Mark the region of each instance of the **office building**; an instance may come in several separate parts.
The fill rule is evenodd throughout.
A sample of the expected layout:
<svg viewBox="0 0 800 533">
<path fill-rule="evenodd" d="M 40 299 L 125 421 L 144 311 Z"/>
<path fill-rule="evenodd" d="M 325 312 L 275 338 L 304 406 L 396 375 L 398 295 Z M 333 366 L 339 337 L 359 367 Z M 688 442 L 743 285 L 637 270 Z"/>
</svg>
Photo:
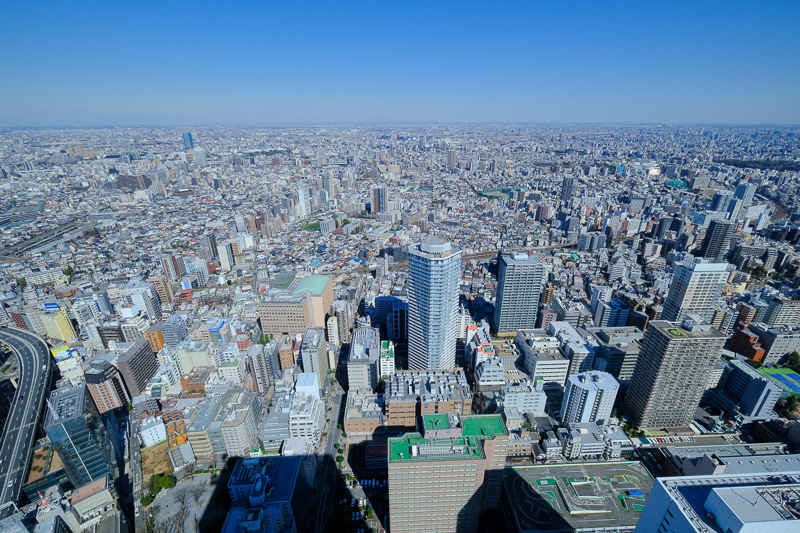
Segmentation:
<svg viewBox="0 0 800 533">
<path fill-rule="evenodd" d="M 153 284 L 141 282 L 138 278 L 131 281 L 122 293 L 122 298 L 124 303 L 129 306 L 133 306 L 145 315 L 148 320 L 152 323 L 161 319 L 162 311 L 158 294 Z"/>
<path fill-rule="evenodd" d="M 770 327 L 762 323 L 752 323 L 748 325 L 748 330 L 758 335 L 760 344 L 764 348 L 765 352 L 763 360 L 763 364 L 773 366 L 784 360 L 786 356 L 795 351 L 800 352 L 800 327 L 786 325 L 778 327 Z"/>
<path fill-rule="evenodd" d="M 569 203 L 572 198 L 575 178 L 571 173 L 567 173 L 562 181 L 562 188 L 560 198 L 561 201 L 565 203 Z"/>
<path fill-rule="evenodd" d="M 266 334 L 273 334 L 276 338 L 282 335 L 291 336 L 304 333 L 309 328 L 316 327 L 314 308 L 310 294 L 272 296 L 258 304 L 257 308 L 262 331 Z M 321 327 L 324 322 L 319 325 Z"/>
<path fill-rule="evenodd" d="M 612 328 L 623 327 L 626 325 L 630 310 L 627 304 L 621 299 L 615 298 L 609 301 L 611 302 L 598 301 L 593 317 L 595 326 L 601 328 Z"/>
<path fill-rule="evenodd" d="M 73 338 L 77 338 L 75 331 L 65 309 L 63 308 L 57 311 L 49 313 L 41 313 L 39 317 L 46 332 L 46 335 L 51 339 L 58 340 L 64 342 L 68 342 Z"/>
<path fill-rule="evenodd" d="M 143 334 L 144 339 L 148 341 L 153 352 L 157 353 L 165 346 L 162 331 L 163 322 L 159 322 L 146 329 Z"/>
<path fill-rule="evenodd" d="M 119 408 L 125 407 L 131 402 L 131 398 L 126 389 L 122 378 L 117 369 L 106 360 L 99 359 L 90 364 L 89 368 L 85 370 L 84 375 L 86 386 L 100 414 Z"/>
<path fill-rule="evenodd" d="M 323 328 L 309 328 L 304 335 L 301 347 L 301 359 L 304 373 L 313 373 L 317 375 L 319 383 L 323 388 L 329 371 L 329 366 L 327 348 L 327 344 L 325 340 L 325 332 Z"/>
<path fill-rule="evenodd" d="M 619 383 L 609 373 L 593 371 L 570 375 L 567 380 L 560 412 L 562 423 L 577 423 L 606 421 L 610 418 L 619 387 Z"/>
<path fill-rule="evenodd" d="M 438 237 L 427 237 L 409 252 L 409 369 L 416 370 L 453 368 L 455 364 L 459 287 L 461 268 L 461 249 L 453 247 L 448 240 Z"/>
<path fill-rule="evenodd" d="M 756 184 L 748 183 L 742 183 L 736 187 L 734 193 L 734 197 L 741 200 L 744 207 L 746 207 L 751 204 L 756 192 L 757 188 Z"/>
<path fill-rule="evenodd" d="M 710 206 L 709 205 L 709 210 L 714 211 L 725 211 L 726 208 L 729 202 L 733 197 L 733 193 L 727 190 L 720 190 L 713 195 Z"/>
<path fill-rule="evenodd" d="M 541 379 L 535 382 L 529 379 L 522 379 L 515 383 L 511 383 L 503 387 L 499 392 L 499 397 L 502 402 L 503 409 L 515 408 L 519 413 L 530 413 L 534 416 L 543 416 L 545 413 L 547 397 L 544 391 L 544 383 Z"/>
<path fill-rule="evenodd" d="M 700 315 L 708 324 L 712 319 L 716 308 L 728 279 L 727 263 L 721 262 L 708 262 L 699 258 L 696 262 L 684 262 L 679 264 L 675 270 L 661 317 L 662 320 L 680 322 L 688 315 Z"/>
<path fill-rule="evenodd" d="M 235 265 L 235 257 L 233 243 L 232 241 L 225 241 L 217 245 L 217 256 L 219 259 L 222 271 L 231 271 Z"/>
<path fill-rule="evenodd" d="M 298 216 L 302 219 L 305 219 L 311 216 L 312 212 L 311 199 L 311 193 L 309 188 L 305 187 L 298 187 L 296 191 L 297 199 Z"/>
<path fill-rule="evenodd" d="M 667 321 L 654 321 L 650 323 L 645 333 L 640 354 L 625 399 L 625 412 L 636 427 L 658 429 L 688 426 L 706 388 L 706 378 L 718 360 L 726 336 L 702 321 L 702 317 L 690 315 L 681 324 Z"/>
<path fill-rule="evenodd" d="M 483 415 L 461 416 L 452 414 L 422 416 L 422 433 L 408 433 L 401 437 L 388 439 L 388 452 L 389 505 L 392 533 L 430 531 L 468 533 L 477 533 L 479 515 L 485 510 L 499 507 L 508 440 L 508 431 L 500 415 Z"/>
<path fill-rule="evenodd" d="M 194 148 L 193 155 L 195 161 L 200 169 L 202 169 L 208 166 L 207 157 L 207 153 L 205 149 L 199 148 Z"/>
<path fill-rule="evenodd" d="M 791 533 L 800 529 L 800 519 L 796 509 L 800 507 L 800 471 L 789 472 L 778 475 L 768 471 L 746 475 L 704 475 L 680 477 L 663 477 L 656 479 L 638 522 L 634 533 L 648 533 L 656 531 L 671 533 L 705 533 L 709 532 L 742 533 L 754 532 Z"/>
<path fill-rule="evenodd" d="M 117 362 L 117 366 L 123 378 L 131 398 L 142 394 L 148 381 L 154 376 L 159 366 L 158 360 L 149 343 L 145 339 L 140 339 L 134 343 L 125 353 L 120 356 Z"/>
<path fill-rule="evenodd" d="M 397 371 L 387 380 L 384 398 L 386 409 L 386 422 L 388 427 L 394 430 L 417 428 L 418 417 L 427 414 L 440 414 L 455 413 L 460 415 L 472 413 L 472 395 L 463 370 L 434 370 L 430 371 Z"/>
<path fill-rule="evenodd" d="M 184 339 L 188 336 L 188 332 L 184 322 L 180 315 L 171 315 L 168 319 L 161 323 L 161 333 L 165 347 L 175 347 Z"/>
<path fill-rule="evenodd" d="M 313 316 L 313 326 L 319 328 L 325 327 L 326 315 L 334 301 L 333 284 L 332 280 L 329 276 L 315 275 L 309 275 L 297 280 L 297 284 L 293 291 L 294 296 L 299 296 L 307 294 L 310 298 Z"/>
<path fill-rule="evenodd" d="M 726 362 L 726 367 L 717 389 L 710 391 L 708 402 L 723 411 L 727 417 L 739 424 L 746 424 L 756 420 L 763 420 L 777 417 L 773 410 L 783 391 L 782 387 L 754 369 L 743 361 L 734 359 Z"/>
<path fill-rule="evenodd" d="M 186 132 L 182 134 L 184 146 L 184 149 L 187 151 L 191 149 L 194 149 L 194 144 L 191 132 Z"/>
<path fill-rule="evenodd" d="M 609 373 L 620 383 L 621 387 L 626 387 L 633 373 L 641 348 L 641 341 L 644 335 L 640 329 L 634 326 L 613 328 L 591 328 L 589 331 L 593 336 L 597 344 L 596 349 L 597 351 L 594 364 L 596 369 Z"/>
<path fill-rule="evenodd" d="M 518 330 L 515 342 L 522 355 L 524 368 L 534 382 L 542 380 L 544 389 L 549 391 L 560 390 L 564 386 L 570 367 L 570 359 L 560 350 L 560 341 L 543 330 L 536 329 L 532 330 Z"/>
<path fill-rule="evenodd" d="M 221 533 L 267 533 L 292 532 L 298 530 L 292 501 L 298 504 L 294 493 L 298 476 L 305 459 L 299 455 L 279 457 L 239 459 L 233 468 L 228 486 L 233 504 L 221 528 Z"/>
<path fill-rule="evenodd" d="M 389 378 L 396 371 L 395 354 L 395 349 L 393 341 L 382 341 L 380 346 L 379 367 L 379 379 Z"/>
<path fill-rule="evenodd" d="M 384 423 L 384 399 L 382 394 L 375 394 L 367 390 L 349 390 L 347 396 L 344 418 L 343 419 L 343 429 L 348 434 L 361 434 L 370 436 L 378 430 L 383 429 Z"/>
<path fill-rule="evenodd" d="M 228 487 L 233 505 L 257 506 L 280 502 L 288 504 L 292 499 L 295 484 L 301 461 L 301 457 L 297 456 L 239 459 L 235 464 L 228 482 Z"/>
<path fill-rule="evenodd" d="M 496 332 L 501 333 L 507 333 L 514 332 L 519 329 L 533 329 L 536 325 L 539 303 L 544 275 L 544 266 L 537 256 L 522 254 L 508 254 L 504 253 L 500 255 L 498 266 L 498 286 L 493 325 Z"/>
<path fill-rule="evenodd" d="M 372 187 L 372 192 L 371 213 L 384 213 L 388 211 L 388 187 L 384 186 Z"/>
<path fill-rule="evenodd" d="M 569 375 L 587 371 L 592 370 L 595 353 L 595 349 L 569 322 L 553 321 L 548 326 L 547 333 L 558 341 L 560 350 L 570 360 Z"/>
<path fill-rule="evenodd" d="M 353 331 L 350 351 L 347 366 L 348 390 L 356 390 L 367 389 L 372 391 L 377 387 L 380 377 L 379 371 L 380 345 L 380 333 L 378 328 L 360 327 Z"/>
<path fill-rule="evenodd" d="M 320 440 L 325 423 L 325 404 L 320 400 L 318 392 L 316 395 L 301 392 L 296 392 L 291 399 L 289 407 L 289 415 L 288 419 L 290 436 L 296 438 L 304 438 L 310 443 L 315 444 Z"/>
<path fill-rule="evenodd" d="M 162 306 L 174 302 L 174 294 L 169 276 L 164 270 L 158 269 L 148 278 L 147 282 L 153 285 L 156 291 L 159 301 Z"/>
<path fill-rule="evenodd" d="M 800 300 L 792 300 L 781 298 L 773 298 L 769 303 L 763 319 L 764 323 L 770 326 L 800 326 Z"/>
<path fill-rule="evenodd" d="M 734 223 L 730 221 L 716 219 L 711 221 L 706 233 L 699 251 L 699 257 L 711 259 L 720 259 L 725 255 L 728 250 L 732 234 L 733 234 Z"/>
<path fill-rule="evenodd" d="M 91 398 L 86 392 L 86 384 L 57 389 L 51 393 L 47 407 L 44 426 L 45 432 L 64 465 L 68 477 L 74 487 L 78 488 L 113 474 L 113 446 Z"/>
</svg>

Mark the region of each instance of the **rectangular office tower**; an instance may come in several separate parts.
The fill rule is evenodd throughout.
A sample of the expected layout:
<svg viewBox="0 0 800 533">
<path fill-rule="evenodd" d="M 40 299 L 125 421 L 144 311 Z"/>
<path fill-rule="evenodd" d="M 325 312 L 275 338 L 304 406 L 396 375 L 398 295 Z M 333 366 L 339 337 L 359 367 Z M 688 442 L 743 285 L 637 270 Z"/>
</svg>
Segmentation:
<svg viewBox="0 0 800 533">
<path fill-rule="evenodd" d="M 68 477 L 76 489 L 98 480 L 112 473 L 113 449 L 108 435 L 91 398 L 86 389 L 86 383 L 72 387 L 60 388 L 52 392 L 48 404 L 44 427 L 53 447 L 63 462 Z"/>
<path fill-rule="evenodd" d="M 525 254 L 504 254 L 500 256 L 498 268 L 498 288 L 493 326 L 496 332 L 501 333 L 514 332 L 519 329 L 535 329 L 544 273 L 544 267 L 538 257 Z"/>
<path fill-rule="evenodd" d="M 461 269 L 461 248 L 454 248 L 448 240 L 438 237 L 429 237 L 424 239 L 415 247 L 409 251 L 409 370 L 444 369 L 454 368 L 455 362 L 460 273 Z"/>
<path fill-rule="evenodd" d="M 642 347 L 625 400 L 625 411 L 636 427 L 655 429 L 685 427 L 691 422 L 706 386 L 707 378 L 717 361 L 726 336 L 703 321 L 700 316 L 689 315 L 681 324 L 662 320 L 650 322 L 644 337 Z"/>
<path fill-rule="evenodd" d="M 388 187 L 382 186 L 384 187 L 376 187 L 372 188 L 371 213 L 383 213 L 388 211 Z"/>
<path fill-rule="evenodd" d="M 662 320 L 680 322 L 688 315 L 700 315 L 707 323 L 711 322 L 716 308 L 728 279 L 727 263 L 721 262 L 711 262 L 700 259 L 694 262 L 688 261 L 679 264 L 674 273 L 662 314 Z"/>
<path fill-rule="evenodd" d="M 391 529 L 392 533 L 407 533 L 430 532 L 473 533 L 477 531 L 480 513 L 487 508 L 497 508 L 500 503 L 500 496 L 509 436 L 501 415 L 481 415 L 431 414 L 422 416 L 423 433 L 407 433 L 401 437 L 388 439 L 388 476 Z"/>
<path fill-rule="evenodd" d="M 191 132 L 185 132 L 184 134 L 183 132 L 183 137 L 184 149 L 187 151 L 194 148 L 193 138 Z"/>
<path fill-rule="evenodd" d="M 562 189 L 561 193 L 560 198 L 562 202 L 568 202 L 571 200 L 573 192 L 575 177 L 569 172 L 564 178 L 562 182 Z"/>
</svg>

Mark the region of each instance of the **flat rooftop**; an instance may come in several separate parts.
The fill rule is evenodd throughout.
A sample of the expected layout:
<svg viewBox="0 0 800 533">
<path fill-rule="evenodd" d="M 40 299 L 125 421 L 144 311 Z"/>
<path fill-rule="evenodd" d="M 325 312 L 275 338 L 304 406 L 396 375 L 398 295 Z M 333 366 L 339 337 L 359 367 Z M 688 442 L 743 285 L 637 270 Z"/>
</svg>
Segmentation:
<svg viewBox="0 0 800 533">
<path fill-rule="evenodd" d="M 464 437 L 477 437 L 490 438 L 500 435 L 509 435 L 500 415 L 477 415 L 469 416 L 461 416 L 461 423 Z"/>
<path fill-rule="evenodd" d="M 795 522 L 795 527 L 788 524 L 775 527 L 768 530 L 781 531 L 798 531 L 798 518 L 784 508 L 789 504 L 800 504 L 800 471 L 783 475 L 737 475 L 693 476 L 660 478 L 655 482 L 660 484 L 670 493 L 675 504 L 680 512 L 694 520 L 698 527 L 704 527 L 709 531 L 722 531 L 717 523 L 710 520 L 705 505 L 710 498 L 719 500 L 729 509 L 735 512 L 736 519 L 744 524 L 763 522 L 757 531 L 765 531 L 770 527 L 763 523 Z"/>
<path fill-rule="evenodd" d="M 329 283 L 331 283 L 331 278 L 327 276 L 317 275 L 309 275 L 299 280 L 297 286 L 294 290 L 293 293 L 297 295 L 304 293 L 310 293 L 317 296 L 321 296 L 324 292 Z"/>
<path fill-rule="evenodd" d="M 260 480 L 262 484 L 257 487 L 258 492 L 264 492 L 266 503 L 283 503 L 290 502 L 293 494 L 301 460 L 300 456 L 240 459 L 236 462 L 228 483 L 228 487 L 241 486 L 246 486 L 256 483 Z"/>
<path fill-rule="evenodd" d="M 423 415 L 423 427 L 425 431 L 436 430 L 455 429 L 455 435 L 443 438 L 425 438 L 418 433 L 407 433 L 402 437 L 388 440 L 389 462 L 398 462 L 440 460 L 459 460 L 467 458 L 484 459 L 483 441 L 492 439 L 497 436 L 509 435 L 500 415 L 468 415 L 462 416 L 442 414 Z"/>
<path fill-rule="evenodd" d="M 632 531 L 635 527 L 652 489 L 654 482 L 644 467 L 639 462 L 615 462 L 511 467 L 505 468 L 504 495 L 508 499 L 517 531 L 524 532 L 542 531 L 555 532 L 593 532 L 607 528 L 614 531 Z"/>
<path fill-rule="evenodd" d="M 388 439 L 388 463 L 465 460 L 470 459 L 484 459 L 483 439 L 472 437 L 429 439 L 424 438 L 418 433 L 407 433 L 402 437 Z M 434 453 L 427 454 L 428 449 Z"/>
<path fill-rule="evenodd" d="M 58 389 L 52 392 L 50 398 L 50 405 L 52 409 L 48 408 L 45 426 L 49 426 L 58 421 L 66 420 L 83 414 L 86 385 L 81 384 L 71 387 Z"/>
</svg>

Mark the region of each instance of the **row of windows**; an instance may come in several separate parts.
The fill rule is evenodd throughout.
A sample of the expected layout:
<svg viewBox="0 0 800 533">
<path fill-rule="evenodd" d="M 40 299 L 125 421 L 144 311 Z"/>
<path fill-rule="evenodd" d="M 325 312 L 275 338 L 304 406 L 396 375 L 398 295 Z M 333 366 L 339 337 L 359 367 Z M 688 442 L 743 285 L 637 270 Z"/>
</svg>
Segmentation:
<svg viewBox="0 0 800 533">
<path fill-rule="evenodd" d="M 412 499 L 428 499 L 428 497 L 415 495 L 422 493 L 434 493 L 443 497 L 452 494 L 458 493 L 473 494 L 476 488 L 472 487 L 473 488 L 459 489 L 444 489 L 440 488 L 435 490 L 417 490 L 412 488 L 407 492 L 400 490 L 392 492 L 392 499 L 399 500 L 403 499 L 407 500 Z"/>
</svg>

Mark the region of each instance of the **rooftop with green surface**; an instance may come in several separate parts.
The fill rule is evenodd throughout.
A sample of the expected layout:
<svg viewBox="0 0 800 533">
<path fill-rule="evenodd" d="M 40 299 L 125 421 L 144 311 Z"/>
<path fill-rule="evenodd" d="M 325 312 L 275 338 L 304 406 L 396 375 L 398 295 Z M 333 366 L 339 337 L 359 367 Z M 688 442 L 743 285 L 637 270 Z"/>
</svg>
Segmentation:
<svg viewBox="0 0 800 533">
<path fill-rule="evenodd" d="M 294 291 L 294 294 L 309 293 L 319 296 L 323 294 L 327 286 L 331 282 L 331 277 L 320 275 L 309 275 L 299 280 L 298 284 Z"/>
<path fill-rule="evenodd" d="M 509 435 L 500 415 L 470 415 L 459 417 L 461 436 L 446 438 L 425 438 L 418 433 L 408 433 L 401 437 L 388 439 L 388 459 L 390 463 L 422 461 L 436 461 L 474 459 L 485 459 L 483 441 L 492 439 L 497 436 Z M 448 415 L 443 413 L 423 415 L 423 430 L 443 430 L 449 428 Z"/>
<path fill-rule="evenodd" d="M 490 438 L 499 435 L 508 435 L 508 432 L 502 420 L 501 415 L 474 415 L 461 417 L 461 423 L 463 430 L 464 437 L 477 437 Z"/>
<path fill-rule="evenodd" d="M 450 460 L 479 459 L 484 459 L 483 439 L 477 438 L 425 439 L 418 433 L 409 433 L 399 438 L 390 438 L 388 442 L 389 462 L 445 461 Z M 420 450 L 420 446 L 430 446 L 445 449 L 451 449 L 450 453 L 434 454 L 427 455 Z M 417 446 L 417 455 L 415 456 L 412 449 Z"/>
<path fill-rule="evenodd" d="M 423 422 L 423 429 L 445 429 L 448 427 L 448 423 L 447 414 L 428 414 L 422 416 Z"/>
</svg>

